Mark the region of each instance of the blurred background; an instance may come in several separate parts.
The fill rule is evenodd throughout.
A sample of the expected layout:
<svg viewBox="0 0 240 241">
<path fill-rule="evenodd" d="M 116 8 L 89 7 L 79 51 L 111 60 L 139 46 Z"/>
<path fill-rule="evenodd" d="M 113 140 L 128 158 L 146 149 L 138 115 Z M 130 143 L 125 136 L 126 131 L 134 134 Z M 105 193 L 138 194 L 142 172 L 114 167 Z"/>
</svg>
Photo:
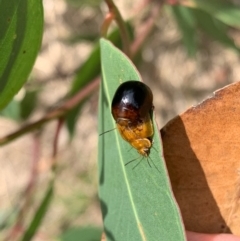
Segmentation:
<svg viewBox="0 0 240 241">
<path fill-rule="evenodd" d="M 99 240 L 102 232 L 102 222 L 97 190 L 98 183 L 97 164 L 98 121 L 97 117 L 98 105 L 98 90 L 95 90 L 84 103 L 78 116 L 74 119 L 75 127 L 70 130 L 64 124 L 60 130 L 57 156 L 53 161 L 52 147 L 57 126 L 57 121 L 51 121 L 38 130 L 23 136 L 0 148 L 0 240 L 17 240 L 23 231 L 24 225 L 28 226 L 46 192 L 51 172 L 51 163 L 56 160 L 58 168 L 53 197 L 46 215 L 33 240 L 35 241 L 62 240 L 74 241 L 81 236 L 83 241 L 94 240 Z M 143 30 L 146 22 L 152 17 L 153 21 L 150 34 L 146 36 L 143 46 L 134 59 L 136 65 L 145 83 L 151 87 L 154 95 L 154 104 L 157 117 L 157 122 L 160 130 L 169 120 L 212 95 L 214 91 L 227 85 L 240 80 L 240 61 L 239 57 L 240 35 L 239 26 L 222 22 L 202 10 L 190 10 L 183 7 L 158 4 L 159 14 L 153 15 L 153 2 L 145 0 L 119 0 L 115 2 L 124 19 L 129 20 L 132 38 L 136 40 L 137 32 Z M 43 116 L 48 111 L 59 106 L 69 92 L 76 74 L 91 54 L 100 36 L 101 25 L 108 10 L 106 4 L 99 0 L 43 0 L 44 9 L 45 27 L 41 51 L 37 59 L 29 81 L 0 116 L 1 138 L 18 129 L 26 123 L 34 122 Z M 30 195 L 28 191 L 30 185 L 35 186 Z M 236 6 L 240 6 L 238 1 L 232 1 Z M 26 197 L 29 205 L 24 205 Z M 10 236 L 15 232 L 17 236 Z M 169 1 L 169 5 L 175 2 Z"/>
</svg>

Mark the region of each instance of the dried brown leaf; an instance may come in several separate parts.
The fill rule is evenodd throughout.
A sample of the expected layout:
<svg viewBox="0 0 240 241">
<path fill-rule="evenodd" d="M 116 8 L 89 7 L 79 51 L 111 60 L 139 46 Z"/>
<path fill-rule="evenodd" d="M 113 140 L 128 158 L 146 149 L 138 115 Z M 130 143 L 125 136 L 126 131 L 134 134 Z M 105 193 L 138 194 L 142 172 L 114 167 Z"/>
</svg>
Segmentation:
<svg viewBox="0 0 240 241">
<path fill-rule="evenodd" d="M 191 108 L 167 124 L 161 131 L 163 143 L 164 154 L 174 193 L 181 210 L 186 229 L 191 231 L 212 233 L 229 232 L 240 236 L 240 83 L 235 83 L 215 92 L 213 97 L 206 100 L 197 106 Z"/>
</svg>

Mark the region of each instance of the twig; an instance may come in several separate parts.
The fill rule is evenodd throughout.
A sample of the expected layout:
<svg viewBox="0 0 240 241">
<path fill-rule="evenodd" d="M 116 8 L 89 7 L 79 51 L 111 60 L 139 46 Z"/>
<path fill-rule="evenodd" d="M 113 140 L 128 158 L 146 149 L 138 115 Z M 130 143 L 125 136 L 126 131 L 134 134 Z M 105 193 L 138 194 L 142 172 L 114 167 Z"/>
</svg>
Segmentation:
<svg viewBox="0 0 240 241">
<path fill-rule="evenodd" d="M 120 33 L 123 45 L 123 50 L 127 56 L 131 56 L 130 49 L 130 40 L 129 36 L 128 31 L 125 24 L 123 19 L 118 9 L 112 0 L 105 0 L 106 4 L 107 4 L 109 9 L 109 13 L 111 17 L 111 20 L 114 18 L 119 28 Z M 106 22 L 105 24 L 105 21 L 109 21 L 110 19 L 106 18 L 105 19 L 102 29 L 104 30 L 104 36 L 107 31 L 106 27 L 110 25 L 110 22 Z"/>
<path fill-rule="evenodd" d="M 156 7 L 154 7 L 152 8 L 151 17 L 148 19 L 146 21 L 138 30 L 137 36 L 131 46 L 131 52 L 133 56 L 135 55 L 142 46 L 143 45 L 145 40 L 152 30 L 154 26 L 154 22 L 159 13 L 159 12 L 161 5 L 159 4 L 157 4 Z"/>
<path fill-rule="evenodd" d="M 114 18 L 114 17 L 113 13 L 109 12 L 110 13 L 106 14 L 105 18 L 101 27 L 101 36 L 107 38 L 107 34 L 109 27 L 111 23 Z"/>
<path fill-rule="evenodd" d="M 65 102 L 62 106 L 58 108 L 53 110 L 45 115 L 44 117 L 37 121 L 33 123 L 27 124 L 28 125 L 22 127 L 18 130 L 2 138 L 0 138 L 0 146 L 6 144 L 11 141 L 19 137 L 24 134 L 41 127 L 43 124 L 51 120 L 63 117 L 71 110 L 75 107 L 84 99 L 95 89 L 98 87 L 100 81 L 98 77 L 75 95 Z"/>
</svg>

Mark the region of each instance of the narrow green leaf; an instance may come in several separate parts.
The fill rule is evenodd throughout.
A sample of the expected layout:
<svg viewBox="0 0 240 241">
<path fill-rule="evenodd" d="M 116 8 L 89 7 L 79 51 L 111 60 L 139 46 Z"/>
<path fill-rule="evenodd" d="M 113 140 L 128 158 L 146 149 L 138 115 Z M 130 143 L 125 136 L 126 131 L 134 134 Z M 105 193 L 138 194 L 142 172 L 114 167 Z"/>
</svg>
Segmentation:
<svg viewBox="0 0 240 241">
<path fill-rule="evenodd" d="M 108 240 L 123 240 L 127 241 L 138 240 L 144 240 L 178 241 L 185 240 L 185 235 L 177 205 L 173 196 L 163 158 L 162 150 L 162 146 L 159 135 L 158 127 L 154 124 L 155 133 L 154 138 L 154 148 L 151 149 L 150 160 L 152 164 L 152 168 L 150 167 L 145 158 L 133 171 L 132 167 L 136 164 L 126 166 L 123 164 L 140 156 L 135 149 L 131 149 L 130 145 L 121 138 L 117 130 L 105 134 L 99 137 L 99 195 L 102 209 L 104 224 L 104 229 Z M 130 80 L 140 80 L 141 78 L 136 69 L 126 56 L 115 47 L 108 40 L 100 39 L 101 53 L 102 81 L 101 85 L 99 105 L 99 134 L 115 128 L 115 123 L 111 113 L 111 102 L 114 94 L 120 83 Z"/>
<path fill-rule="evenodd" d="M 21 241 L 28 241 L 32 240 L 32 239 L 40 225 L 46 213 L 50 203 L 53 196 L 53 181 L 51 181 L 48 188 L 46 193 L 37 211 L 36 212 L 34 217 L 29 226 L 25 232 Z"/>
<path fill-rule="evenodd" d="M 71 88 L 70 94 L 71 96 L 75 94 L 76 93 L 90 81 L 100 74 L 100 50 L 99 43 L 97 43 L 89 57 L 80 68 L 77 72 Z M 115 45 L 119 47 L 121 44 L 120 36 L 119 32 L 116 28 L 109 36 L 109 40 L 111 40 Z"/>
<path fill-rule="evenodd" d="M 66 124 L 68 131 L 70 135 L 70 137 L 71 139 L 74 135 L 75 126 L 77 122 L 77 119 L 83 105 L 84 105 L 85 101 L 82 102 L 76 107 L 69 112 L 66 119 Z"/>
<path fill-rule="evenodd" d="M 24 97 L 20 103 L 20 110 L 21 118 L 24 120 L 26 120 L 31 114 L 35 108 L 37 103 L 37 98 L 38 90 L 27 90 Z"/>
<path fill-rule="evenodd" d="M 191 10 L 191 9 L 184 7 L 180 5 L 175 5 L 177 6 L 171 6 L 173 14 L 175 18 L 180 30 L 182 34 L 183 43 L 184 43 L 186 49 L 187 49 L 189 56 L 195 56 L 197 47 L 196 35 L 196 31 L 195 20 L 194 16 Z"/>
<path fill-rule="evenodd" d="M 210 36 L 214 38 L 216 40 L 228 47 L 232 48 L 233 49 L 239 53 L 240 49 L 236 46 L 234 41 L 228 36 L 227 31 L 227 26 L 217 19 L 212 17 L 212 15 L 208 14 L 208 13 L 201 10 L 195 9 L 192 10 L 195 16 L 199 27 L 204 31 Z"/>
<path fill-rule="evenodd" d="M 76 76 L 73 82 L 69 95 L 71 96 L 75 94 L 86 85 L 100 74 L 100 50 L 99 43 L 97 43 L 89 57 L 86 61 L 81 67 L 76 74 Z M 81 104 L 75 108 L 71 111 L 69 113 L 67 116 L 67 120 L 66 121 L 69 133 L 72 136 L 74 132 L 76 121 L 78 115 L 82 105 L 82 102 Z M 116 29 L 110 34 L 109 38 L 116 46 L 120 46 L 121 44 L 120 35 L 118 30 Z"/>
<path fill-rule="evenodd" d="M 194 2 L 194 6 L 195 8 L 199 8 L 207 12 L 212 16 L 213 16 L 221 21 L 226 24 L 233 27 L 240 27 L 240 20 L 239 22 L 240 16 L 240 10 L 239 6 L 235 5 L 228 1 L 216 0 L 190 0 Z"/>
<path fill-rule="evenodd" d="M 100 228 L 94 227 L 74 227 L 76 228 L 71 228 L 66 231 L 62 234 L 61 233 L 60 240 L 63 241 L 80 241 L 78 240 L 85 241 L 100 241 L 101 239 L 102 230 Z"/>
<path fill-rule="evenodd" d="M 7 118 L 17 121 L 20 121 L 21 120 L 20 113 L 20 105 L 19 101 L 15 100 L 14 98 L 1 112 L 0 110 L 0 115 Z"/>
<path fill-rule="evenodd" d="M 0 30 L 0 50 L 1 54 L 0 63 L 0 110 L 6 106 L 27 80 L 28 76 L 29 75 L 40 47 L 41 43 L 43 28 L 43 17 L 42 0 L 16 0 L 12 1 L 6 0 L 0 0 L 0 21 L 1 25 Z"/>
</svg>

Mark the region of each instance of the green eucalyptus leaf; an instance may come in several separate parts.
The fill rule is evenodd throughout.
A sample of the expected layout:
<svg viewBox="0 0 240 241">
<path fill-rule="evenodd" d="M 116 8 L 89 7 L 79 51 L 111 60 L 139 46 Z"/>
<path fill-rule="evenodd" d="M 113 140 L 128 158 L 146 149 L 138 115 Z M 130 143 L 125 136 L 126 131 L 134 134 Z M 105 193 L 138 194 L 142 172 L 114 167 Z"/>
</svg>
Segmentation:
<svg viewBox="0 0 240 241">
<path fill-rule="evenodd" d="M 192 1 L 195 8 L 199 8 L 207 12 L 212 16 L 216 18 L 226 24 L 233 27 L 240 27 L 240 20 L 239 22 L 240 16 L 240 9 L 238 5 L 235 5 L 228 1 L 218 0 L 190 0 Z"/>
<path fill-rule="evenodd" d="M 14 99 L 4 108 L 4 109 L 0 111 L 0 115 L 7 118 L 17 121 L 20 121 L 21 120 L 20 113 L 20 105 L 19 101 L 18 101 Z"/>
<path fill-rule="evenodd" d="M 42 200 L 41 201 L 40 205 L 36 211 L 33 218 L 30 223 L 28 228 L 25 231 L 21 240 L 22 241 L 28 241 L 32 240 L 32 239 L 40 226 L 42 221 L 45 216 L 50 204 L 53 197 L 54 185 L 54 181 L 51 180 L 49 183 L 48 187 L 44 196 Z"/>
<path fill-rule="evenodd" d="M 85 241 L 100 241 L 101 237 L 102 231 L 100 228 L 94 227 L 88 226 L 90 227 L 73 227 L 67 230 L 63 233 L 61 234 L 60 239 L 62 241 L 80 241 L 78 240 Z"/>
<path fill-rule="evenodd" d="M 43 17 L 42 0 L 16 0 L 12 1 L 6 0 L 1 0 L 0 3 L 0 49 L 1 53 L 0 64 L 0 110 L 4 108 L 9 103 L 13 97 L 20 89 L 27 80 L 34 63 L 35 59 L 40 48 L 43 30 Z"/>
<path fill-rule="evenodd" d="M 227 26 L 216 18 L 212 17 L 212 15 L 208 13 L 198 9 L 193 9 L 194 16 L 195 16 L 199 27 L 210 36 L 224 45 L 235 50 L 238 54 L 240 50 L 235 44 L 234 40 L 229 37 L 227 31 Z"/>
<path fill-rule="evenodd" d="M 152 241 L 156 240 L 167 241 L 181 241 L 185 240 L 185 234 L 178 208 L 172 193 L 162 153 L 162 145 L 159 134 L 158 128 L 154 122 L 155 133 L 153 138 L 154 144 L 149 159 L 151 167 L 148 165 L 147 158 L 144 158 L 136 168 L 132 169 L 136 164 L 134 162 L 126 166 L 124 165 L 129 161 L 139 157 L 137 161 L 141 160 L 136 150 L 130 147 L 129 143 L 123 140 L 117 130 L 112 131 L 104 134 L 99 137 L 99 196 L 101 203 L 104 225 L 104 229 L 108 240 L 119 240 L 130 241 L 137 240 Z M 100 90 L 99 111 L 99 134 L 115 128 L 115 122 L 111 114 L 111 102 L 114 94 L 119 84 L 125 81 L 132 80 L 140 81 L 141 78 L 136 69 L 127 57 L 107 40 L 100 39 L 101 55 L 102 79 Z"/>
<path fill-rule="evenodd" d="M 182 39 L 186 49 L 187 49 L 189 56 L 195 56 L 197 48 L 196 29 L 196 27 L 195 18 L 193 14 L 192 9 L 177 5 L 178 6 L 173 6 L 171 7 L 172 11 L 180 30 L 182 35 Z"/>
<path fill-rule="evenodd" d="M 25 120 L 31 115 L 35 108 L 37 103 L 37 100 L 38 90 L 27 90 L 24 97 L 20 103 L 21 118 L 24 120 Z"/>
</svg>

